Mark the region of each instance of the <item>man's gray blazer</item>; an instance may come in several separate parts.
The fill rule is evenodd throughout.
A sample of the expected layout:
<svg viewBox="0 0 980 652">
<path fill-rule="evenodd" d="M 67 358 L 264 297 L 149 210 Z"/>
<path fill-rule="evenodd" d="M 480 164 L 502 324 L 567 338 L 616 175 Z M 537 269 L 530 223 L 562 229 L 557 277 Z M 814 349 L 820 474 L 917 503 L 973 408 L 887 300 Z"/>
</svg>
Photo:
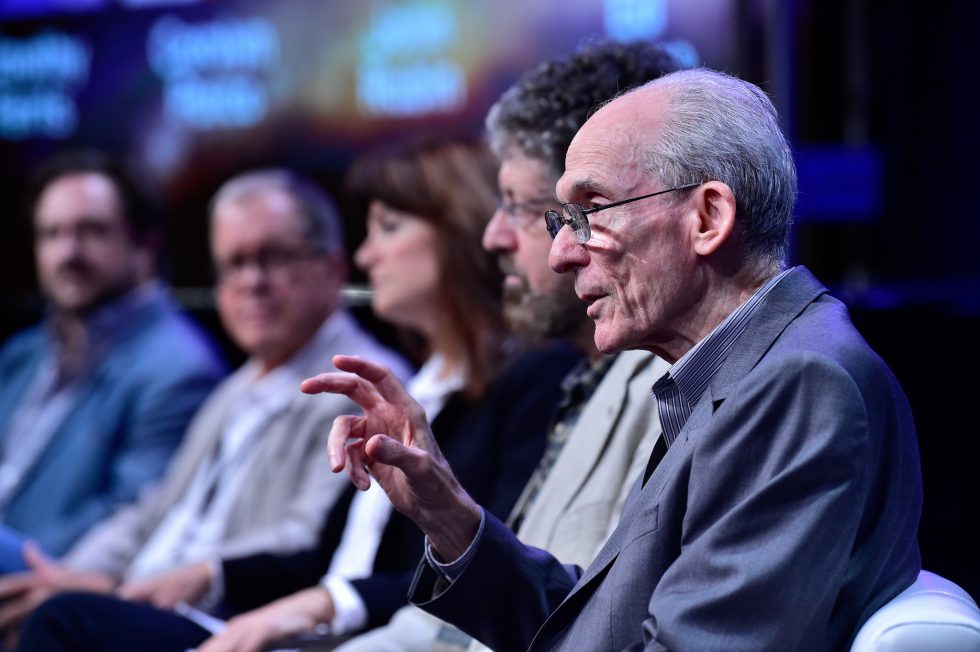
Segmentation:
<svg viewBox="0 0 980 652">
<path fill-rule="evenodd" d="M 326 441 L 333 419 L 340 414 L 357 414 L 359 409 L 344 396 L 326 394 L 309 397 L 298 390 L 301 379 L 333 368 L 330 360 L 333 354 L 357 354 L 384 364 L 402 377 L 408 372 L 402 360 L 367 335 L 348 314 L 339 311 L 332 316 L 331 337 L 314 336 L 309 344 L 318 348 L 307 358 L 312 362 L 296 376 L 296 393 L 286 409 L 275 415 L 260 438 L 261 452 L 252 459 L 247 478 L 231 510 L 222 541 L 214 553 L 221 558 L 261 552 L 285 552 L 313 546 L 330 507 L 348 484 L 344 476 L 330 472 L 326 454 Z M 253 373 L 243 367 L 220 385 L 196 415 L 185 440 L 158 489 L 104 521 L 73 547 L 63 561 L 72 568 L 104 572 L 121 579 L 166 514 L 186 493 L 198 466 L 213 453 L 232 406 Z"/>
<path fill-rule="evenodd" d="M 532 650 L 825 651 L 845 649 L 860 624 L 875 610 L 914 581 L 920 566 L 916 534 L 921 506 L 921 483 L 917 444 L 908 402 L 893 375 L 853 328 L 845 309 L 803 268 L 795 268 L 769 293 L 713 379 L 675 442 L 644 485 L 638 479 L 617 529 L 584 574 L 564 566 L 543 551 L 525 546 L 489 514 L 469 567 L 447 587 L 423 561 L 413 589 L 412 600 L 500 651 Z"/>
</svg>

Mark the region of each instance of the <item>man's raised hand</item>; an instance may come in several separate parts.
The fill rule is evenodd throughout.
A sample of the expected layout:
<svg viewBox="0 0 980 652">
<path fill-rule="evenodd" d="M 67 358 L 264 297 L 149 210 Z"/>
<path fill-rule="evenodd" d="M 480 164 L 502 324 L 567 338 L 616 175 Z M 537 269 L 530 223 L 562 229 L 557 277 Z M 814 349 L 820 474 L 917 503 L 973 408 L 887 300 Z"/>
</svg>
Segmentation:
<svg viewBox="0 0 980 652">
<path fill-rule="evenodd" d="M 358 357 L 337 355 L 332 362 L 342 373 L 325 373 L 303 381 L 301 391 L 310 394 L 325 392 L 347 395 L 364 410 L 363 416 L 341 416 L 335 420 L 328 439 L 328 455 L 334 473 L 346 468 L 355 486 L 365 491 L 369 486 L 371 474 L 377 479 L 396 509 L 413 519 L 429 537 L 432 544 L 444 559 L 454 559 L 463 553 L 475 535 L 481 518 L 481 510 L 459 484 L 437 445 L 421 406 L 411 398 L 399 381 L 384 367 Z"/>
</svg>

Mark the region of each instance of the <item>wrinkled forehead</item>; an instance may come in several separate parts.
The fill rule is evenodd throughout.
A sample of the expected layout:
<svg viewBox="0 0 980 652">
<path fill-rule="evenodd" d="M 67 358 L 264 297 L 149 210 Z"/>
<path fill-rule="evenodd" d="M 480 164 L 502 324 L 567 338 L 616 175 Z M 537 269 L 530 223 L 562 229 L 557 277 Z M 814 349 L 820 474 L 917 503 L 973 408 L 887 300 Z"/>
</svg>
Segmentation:
<svg viewBox="0 0 980 652">
<path fill-rule="evenodd" d="M 565 201 L 575 201 L 584 195 L 597 194 L 607 197 L 615 197 L 615 193 L 627 192 L 643 184 L 647 176 L 644 157 L 654 139 L 658 136 L 662 119 L 660 94 L 650 89 L 644 89 L 617 99 L 604 106 L 586 121 L 573 140 L 566 155 L 566 171 L 558 185 L 559 198 Z"/>
<path fill-rule="evenodd" d="M 589 196 L 596 195 L 611 197 L 636 185 L 643 171 L 641 152 L 636 132 L 627 125 L 612 125 L 602 129 L 588 129 L 584 126 L 570 147 L 566 157 L 566 171 L 558 182 L 556 191 L 561 201 L 580 201 Z"/>
</svg>

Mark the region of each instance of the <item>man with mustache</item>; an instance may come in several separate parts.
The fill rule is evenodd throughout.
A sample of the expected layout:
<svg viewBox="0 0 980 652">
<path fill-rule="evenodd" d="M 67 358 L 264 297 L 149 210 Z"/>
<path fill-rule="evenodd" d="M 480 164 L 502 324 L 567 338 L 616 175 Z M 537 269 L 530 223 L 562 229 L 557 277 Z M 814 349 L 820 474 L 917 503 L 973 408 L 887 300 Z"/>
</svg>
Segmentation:
<svg viewBox="0 0 980 652">
<path fill-rule="evenodd" d="M 0 354 L 0 574 L 25 569 L 21 546 L 28 537 L 49 554 L 60 555 L 93 525 L 106 517 L 120 504 L 134 501 L 145 487 L 161 475 L 195 411 L 225 371 L 204 335 L 180 314 L 156 277 L 160 236 L 152 208 L 128 174 L 102 154 L 87 152 L 64 154 L 40 169 L 30 197 L 38 281 L 50 305 L 43 323 L 11 338 Z"/>
</svg>

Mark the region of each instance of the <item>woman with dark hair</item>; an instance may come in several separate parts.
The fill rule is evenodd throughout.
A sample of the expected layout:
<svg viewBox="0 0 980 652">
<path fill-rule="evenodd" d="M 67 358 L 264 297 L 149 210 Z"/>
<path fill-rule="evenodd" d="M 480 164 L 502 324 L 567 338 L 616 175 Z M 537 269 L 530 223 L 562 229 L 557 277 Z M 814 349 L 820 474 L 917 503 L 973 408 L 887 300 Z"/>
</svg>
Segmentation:
<svg viewBox="0 0 980 652">
<path fill-rule="evenodd" d="M 348 190 L 367 205 L 368 236 L 355 254 L 355 263 L 367 273 L 373 290 L 372 308 L 377 316 L 419 335 L 422 356 L 438 351 L 448 368 L 465 369 L 465 392 L 472 397 L 480 396 L 501 364 L 502 336 L 505 332 L 501 310 L 501 275 L 493 257 L 481 248 L 482 233 L 495 207 L 496 159 L 480 144 L 474 141 L 427 138 L 409 144 L 375 151 L 355 162 L 348 177 Z M 420 276 L 418 268 L 401 271 L 401 264 L 425 268 L 437 277 Z M 412 252 L 397 251 L 404 246 L 415 246 Z"/>
<path fill-rule="evenodd" d="M 442 450 L 467 491 L 500 518 L 506 518 L 542 454 L 551 414 L 561 394 L 560 381 L 580 357 L 569 345 L 524 351 L 507 332 L 500 312 L 501 278 L 494 259 L 480 247 L 483 230 L 494 210 L 496 164 L 486 148 L 476 141 L 431 137 L 371 153 L 353 164 L 349 177 L 350 191 L 367 205 L 367 237 L 355 254 L 355 263 L 365 271 L 373 291 L 372 307 L 377 316 L 414 335 L 423 364 L 407 387 L 425 411 Z M 183 615 L 101 596 L 67 595 L 54 598 L 37 610 L 25 629 L 24 650 L 181 650 L 199 645 L 202 652 L 260 650 L 283 637 L 326 631 L 342 635 L 384 624 L 406 602 L 413 571 L 423 549 L 423 537 L 413 523 L 392 509 L 381 487 L 375 485 L 352 497 L 349 510 L 335 506 L 321 535 L 318 548 L 289 555 L 259 555 L 221 562 L 222 614 L 239 614 L 214 636 L 189 610 Z"/>
</svg>

